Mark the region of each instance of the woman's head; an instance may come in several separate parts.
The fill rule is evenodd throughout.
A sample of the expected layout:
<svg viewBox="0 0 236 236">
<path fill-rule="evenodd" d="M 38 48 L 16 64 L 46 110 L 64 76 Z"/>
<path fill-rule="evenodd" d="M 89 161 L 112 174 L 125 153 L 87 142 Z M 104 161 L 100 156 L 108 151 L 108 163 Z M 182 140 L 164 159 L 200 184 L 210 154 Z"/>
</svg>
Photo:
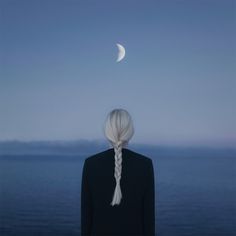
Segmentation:
<svg viewBox="0 0 236 236">
<path fill-rule="evenodd" d="M 106 137 L 110 143 L 114 148 L 121 145 L 123 147 L 127 145 L 129 141 L 132 137 L 134 133 L 133 121 L 129 113 L 124 109 L 119 108 L 121 109 L 113 109 L 108 115 L 105 123 L 104 132 Z"/>
<path fill-rule="evenodd" d="M 113 109 L 108 115 L 105 123 L 104 132 L 106 137 L 110 143 L 113 147 L 115 152 L 115 165 L 114 176 L 116 180 L 116 187 L 114 191 L 113 198 L 111 204 L 113 207 L 115 204 L 119 205 L 122 197 L 122 195 L 120 186 L 120 182 L 122 170 L 122 147 L 127 146 L 130 139 L 131 139 L 134 133 L 134 129 L 132 119 L 129 113 L 124 109 Z"/>
</svg>

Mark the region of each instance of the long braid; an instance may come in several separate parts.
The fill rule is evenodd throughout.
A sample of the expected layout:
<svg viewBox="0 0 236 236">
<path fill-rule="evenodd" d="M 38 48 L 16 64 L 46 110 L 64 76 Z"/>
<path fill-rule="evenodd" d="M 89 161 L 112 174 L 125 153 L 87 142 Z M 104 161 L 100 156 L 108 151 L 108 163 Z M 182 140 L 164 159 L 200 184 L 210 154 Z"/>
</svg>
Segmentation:
<svg viewBox="0 0 236 236">
<path fill-rule="evenodd" d="M 120 185 L 120 182 L 122 170 L 122 143 L 123 142 L 119 141 L 114 145 L 115 157 L 115 167 L 114 176 L 116 180 L 116 185 L 113 196 L 113 201 L 112 199 L 111 205 L 114 206 L 115 204 L 119 205 L 121 200 L 122 196 Z"/>
</svg>

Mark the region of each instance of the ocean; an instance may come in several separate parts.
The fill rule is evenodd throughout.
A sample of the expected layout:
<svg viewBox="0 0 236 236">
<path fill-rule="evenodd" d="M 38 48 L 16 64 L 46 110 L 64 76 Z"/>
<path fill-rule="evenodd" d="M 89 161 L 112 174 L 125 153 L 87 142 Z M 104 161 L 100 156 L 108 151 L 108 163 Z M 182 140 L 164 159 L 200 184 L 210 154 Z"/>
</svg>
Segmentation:
<svg viewBox="0 0 236 236">
<path fill-rule="evenodd" d="M 155 174 L 156 220 L 156 236 L 236 236 L 236 156 L 230 154 L 226 151 L 216 155 L 217 152 L 204 152 L 173 155 L 170 153 L 149 155 L 153 161 Z M 82 168 L 85 156 L 73 155 L 0 155 L 0 236 L 80 236 L 80 197 Z"/>
</svg>

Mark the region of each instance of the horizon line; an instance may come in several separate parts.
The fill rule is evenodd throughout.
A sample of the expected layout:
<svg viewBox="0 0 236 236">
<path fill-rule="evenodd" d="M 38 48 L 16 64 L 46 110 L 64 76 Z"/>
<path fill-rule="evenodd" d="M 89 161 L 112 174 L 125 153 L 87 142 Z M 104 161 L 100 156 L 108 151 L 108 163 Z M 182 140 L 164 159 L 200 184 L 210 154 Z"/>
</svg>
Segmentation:
<svg viewBox="0 0 236 236">
<path fill-rule="evenodd" d="M 137 141 L 135 142 L 130 141 L 128 145 L 136 145 L 154 147 L 167 147 L 186 148 L 209 148 L 220 149 L 224 148 L 231 149 L 236 149 L 236 145 L 231 144 L 227 145 L 223 144 L 218 145 L 214 144 L 209 144 L 185 143 L 187 144 L 181 143 L 160 143 L 154 143 Z M 55 142 L 62 142 L 66 143 L 73 142 L 96 142 L 102 144 L 109 144 L 108 140 L 104 139 L 105 140 L 96 138 L 94 139 L 81 138 L 79 139 L 33 139 L 29 140 L 17 139 L 10 139 L 0 140 L 0 143 L 13 142 L 25 143 L 42 142 L 46 143 Z"/>
</svg>

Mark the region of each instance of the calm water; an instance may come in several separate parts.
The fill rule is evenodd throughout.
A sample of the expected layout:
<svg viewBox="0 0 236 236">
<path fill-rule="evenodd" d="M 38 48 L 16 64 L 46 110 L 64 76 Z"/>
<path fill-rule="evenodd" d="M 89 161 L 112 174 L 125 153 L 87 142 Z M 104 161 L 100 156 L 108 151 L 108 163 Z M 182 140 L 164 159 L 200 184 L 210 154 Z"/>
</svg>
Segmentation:
<svg viewBox="0 0 236 236">
<path fill-rule="evenodd" d="M 73 156 L 0 156 L 0 236 L 7 236 L 76 236 L 80 235 L 80 200 L 81 174 L 83 162 L 83 157 Z M 236 159 L 232 156 L 213 156 L 208 153 L 206 155 L 174 157 L 170 155 L 158 156 L 151 156 L 154 164 L 156 181 L 156 222 L 157 236 L 233 236 L 236 232 Z"/>
</svg>

